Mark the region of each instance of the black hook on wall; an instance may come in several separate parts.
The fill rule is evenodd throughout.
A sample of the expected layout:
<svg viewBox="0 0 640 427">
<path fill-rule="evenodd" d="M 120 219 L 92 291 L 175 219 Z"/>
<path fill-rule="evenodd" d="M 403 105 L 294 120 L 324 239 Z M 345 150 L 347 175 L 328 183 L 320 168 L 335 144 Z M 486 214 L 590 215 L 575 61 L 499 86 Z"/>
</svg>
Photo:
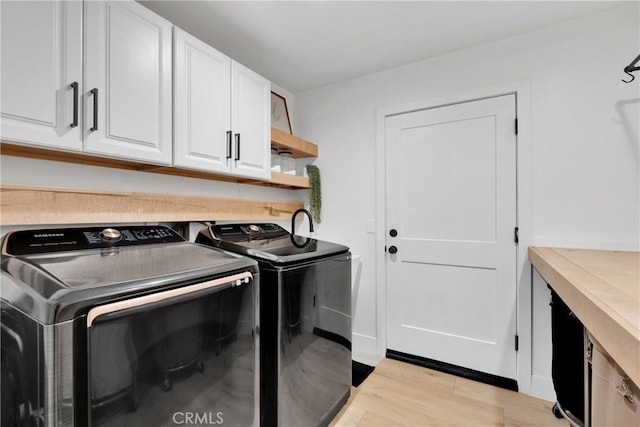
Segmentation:
<svg viewBox="0 0 640 427">
<path fill-rule="evenodd" d="M 638 55 L 629 65 L 625 67 L 623 71 L 631 77 L 631 79 L 627 81 L 627 80 L 622 79 L 623 82 L 627 83 L 631 83 L 635 78 L 635 76 L 631 72 L 640 70 L 640 66 L 637 66 L 637 64 L 640 60 L 640 55 Z"/>
</svg>

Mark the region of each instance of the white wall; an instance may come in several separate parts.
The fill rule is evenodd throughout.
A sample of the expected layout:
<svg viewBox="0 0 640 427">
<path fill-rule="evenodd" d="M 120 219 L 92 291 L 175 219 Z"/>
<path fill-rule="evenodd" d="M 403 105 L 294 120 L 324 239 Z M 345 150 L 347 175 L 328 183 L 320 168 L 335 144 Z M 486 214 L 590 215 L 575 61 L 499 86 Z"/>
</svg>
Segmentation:
<svg viewBox="0 0 640 427">
<path fill-rule="evenodd" d="M 363 361 L 375 361 L 377 336 L 385 331 L 376 331 L 376 252 L 384 249 L 375 245 L 375 234 L 368 231 L 375 218 L 376 200 L 375 182 L 376 110 L 527 79 L 531 89 L 531 131 L 532 152 L 528 156 L 532 170 L 533 244 L 639 250 L 639 216 L 639 78 L 631 84 L 621 83 L 622 70 L 640 51 L 638 4 L 634 2 L 603 13 L 516 37 L 416 63 L 324 88 L 296 94 L 296 133 L 319 144 L 320 156 L 315 163 L 322 171 L 323 221 L 317 232 L 318 237 L 348 244 L 361 258 L 363 266 L 354 322 L 354 356 Z M 534 275 L 533 306 L 532 394 L 551 399 L 549 315 L 544 282 Z"/>
</svg>

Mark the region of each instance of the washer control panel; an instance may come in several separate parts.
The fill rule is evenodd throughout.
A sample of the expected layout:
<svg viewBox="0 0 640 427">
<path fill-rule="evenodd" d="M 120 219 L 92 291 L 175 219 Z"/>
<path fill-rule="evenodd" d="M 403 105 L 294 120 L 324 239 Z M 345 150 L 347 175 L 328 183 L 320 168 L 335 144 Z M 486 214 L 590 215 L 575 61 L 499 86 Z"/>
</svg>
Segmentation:
<svg viewBox="0 0 640 427">
<path fill-rule="evenodd" d="M 234 241 L 271 238 L 281 237 L 289 234 L 285 229 L 274 223 L 260 223 L 256 224 L 231 224 L 215 225 L 211 227 L 212 234 L 220 240 Z"/>
<path fill-rule="evenodd" d="M 7 235 L 3 246 L 3 255 L 21 255 L 111 247 L 117 247 L 156 243 L 181 242 L 185 240 L 171 229 L 163 226 L 125 226 L 121 227 L 102 227 L 55 229 L 29 230 L 12 232 Z"/>
</svg>

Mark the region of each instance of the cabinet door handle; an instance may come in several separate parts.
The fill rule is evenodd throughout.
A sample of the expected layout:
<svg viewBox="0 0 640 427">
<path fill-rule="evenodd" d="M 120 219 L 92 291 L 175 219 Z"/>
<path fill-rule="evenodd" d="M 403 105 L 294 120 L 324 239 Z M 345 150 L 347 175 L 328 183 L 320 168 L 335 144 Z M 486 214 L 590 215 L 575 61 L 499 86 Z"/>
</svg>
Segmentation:
<svg viewBox="0 0 640 427">
<path fill-rule="evenodd" d="M 93 125 L 90 129 L 90 131 L 97 131 L 98 129 L 98 90 L 99 89 L 95 88 L 90 90 L 90 92 L 93 96 Z"/>
<path fill-rule="evenodd" d="M 236 133 L 235 135 L 236 145 L 236 155 L 235 160 L 240 160 L 240 133 Z"/>
<path fill-rule="evenodd" d="M 226 157 L 227 159 L 231 159 L 232 157 L 232 131 L 230 130 L 226 132 L 227 138 L 227 153 Z"/>
<path fill-rule="evenodd" d="M 70 86 L 73 90 L 73 120 L 70 126 L 72 128 L 74 128 L 78 126 L 78 82 L 72 82 Z"/>
</svg>

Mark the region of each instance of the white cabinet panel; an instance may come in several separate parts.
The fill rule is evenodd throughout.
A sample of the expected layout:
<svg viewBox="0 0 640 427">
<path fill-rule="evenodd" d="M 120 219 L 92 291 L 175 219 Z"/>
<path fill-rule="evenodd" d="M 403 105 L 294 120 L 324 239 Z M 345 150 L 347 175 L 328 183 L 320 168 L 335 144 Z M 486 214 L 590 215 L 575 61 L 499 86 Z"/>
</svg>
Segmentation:
<svg viewBox="0 0 640 427">
<path fill-rule="evenodd" d="M 113 157 L 163 164 L 171 164 L 172 90 L 171 24 L 136 2 L 85 2 L 85 52 L 85 87 L 87 91 L 85 98 L 85 150 Z"/>
<path fill-rule="evenodd" d="M 1 137 L 3 141 L 31 145 L 46 146 L 61 149 L 78 151 L 82 149 L 81 129 L 78 116 L 74 114 L 74 101 L 82 92 L 82 64 L 81 60 L 82 42 L 82 2 L 46 1 L 33 2 L 1 1 L 0 5 L 1 25 L 1 94 L 0 100 L 1 122 Z M 77 86 L 75 90 L 72 85 L 74 81 Z"/>
<path fill-rule="evenodd" d="M 179 29 L 174 28 L 174 165 L 200 170 L 261 179 L 270 179 L 270 82 L 247 68 L 237 63 L 208 45 Z"/>
<path fill-rule="evenodd" d="M 234 134 L 234 159 L 232 167 L 232 172 L 237 175 L 263 179 L 270 179 L 270 95 L 271 89 L 270 82 L 256 73 L 236 62 L 232 62 L 232 127 Z"/>
<path fill-rule="evenodd" d="M 229 172 L 231 160 L 231 148 L 228 137 L 231 127 L 231 90 L 230 86 L 231 76 L 231 59 L 215 49 L 178 28 L 174 29 L 174 165 L 189 168 L 214 172 Z"/>
</svg>

